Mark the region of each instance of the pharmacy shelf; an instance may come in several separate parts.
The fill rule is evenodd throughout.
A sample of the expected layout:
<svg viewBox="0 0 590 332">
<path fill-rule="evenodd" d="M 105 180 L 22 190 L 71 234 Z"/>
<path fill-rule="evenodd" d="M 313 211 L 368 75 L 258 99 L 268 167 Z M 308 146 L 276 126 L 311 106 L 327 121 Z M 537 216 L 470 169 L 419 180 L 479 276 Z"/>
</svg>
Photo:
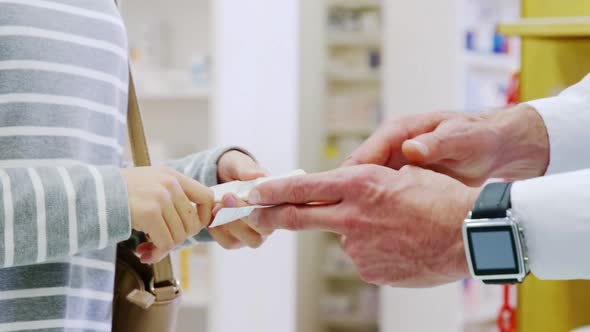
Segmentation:
<svg viewBox="0 0 590 332">
<path fill-rule="evenodd" d="M 159 101 L 182 100 L 208 100 L 210 97 L 210 90 L 206 88 L 196 89 L 185 90 L 181 91 L 138 91 L 138 98 L 142 101 Z"/>
<path fill-rule="evenodd" d="M 549 18 L 526 18 L 513 23 L 503 23 L 498 26 L 498 32 L 505 35 L 514 35 L 528 37 L 542 37 L 546 38 L 557 37 L 590 37 L 590 17 L 551 17 Z"/>
<path fill-rule="evenodd" d="M 334 32 L 330 32 L 328 35 L 327 42 L 329 46 L 334 47 L 380 47 L 381 43 L 381 35 L 377 33 L 352 33 Z"/>
<path fill-rule="evenodd" d="M 374 328 L 378 328 L 379 324 L 377 320 L 373 320 L 351 317 L 344 317 L 340 318 L 328 318 L 323 321 L 323 325 L 332 328 L 361 329 Z"/>
<path fill-rule="evenodd" d="M 382 6 L 382 0 L 328 0 L 328 6 L 335 8 L 350 9 L 354 10 L 373 9 L 380 9 Z"/>
<path fill-rule="evenodd" d="M 349 72 L 329 71 L 326 76 L 329 81 L 334 82 L 357 82 L 380 83 L 381 79 L 380 73 L 376 71 L 354 72 L 353 71 Z"/>
<path fill-rule="evenodd" d="M 519 60 L 513 56 L 504 54 L 483 53 L 471 52 L 466 52 L 464 55 L 464 59 L 465 63 L 469 69 L 477 70 L 501 72 L 511 73 L 517 71 L 519 67 Z"/>
</svg>

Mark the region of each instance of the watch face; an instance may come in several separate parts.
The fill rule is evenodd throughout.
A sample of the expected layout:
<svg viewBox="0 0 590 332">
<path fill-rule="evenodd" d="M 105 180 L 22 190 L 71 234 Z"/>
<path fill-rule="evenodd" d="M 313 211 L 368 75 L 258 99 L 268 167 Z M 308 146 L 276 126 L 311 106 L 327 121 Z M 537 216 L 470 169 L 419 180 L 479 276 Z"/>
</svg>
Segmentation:
<svg viewBox="0 0 590 332">
<path fill-rule="evenodd" d="M 492 226 L 494 227 L 476 228 L 470 228 L 466 231 L 469 238 L 469 248 L 472 259 L 473 270 L 476 276 L 498 275 L 511 274 L 518 274 L 520 270 L 517 258 L 517 254 L 513 230 L 512 226 Z"/>
</svg>

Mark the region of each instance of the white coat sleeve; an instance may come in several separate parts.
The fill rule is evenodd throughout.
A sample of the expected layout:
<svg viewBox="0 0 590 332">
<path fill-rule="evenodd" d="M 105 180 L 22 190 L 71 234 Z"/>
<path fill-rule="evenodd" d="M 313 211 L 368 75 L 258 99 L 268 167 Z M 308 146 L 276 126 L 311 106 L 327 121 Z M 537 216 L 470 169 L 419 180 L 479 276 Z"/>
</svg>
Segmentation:
<svg viewBox="0 0 590 332">
<path fill-rule="evenodd" d="M 525 242 L 527 247 L 531 272 L 541 279 L 558 280 L 581 279 L 590 279 L 590 169 L 553 175 L 522 181 L 515 182 L 511 190 L 512 202 L 512 212 L 514 216 L 524 228 Z"/>
<path fill-rule="evenodd" d="M 590 75 L 587 75 L 582 81 L 567 89 L 557 96 L 528 102 L 526 103 L 536 109 L 543 119 L 548 133 L 550 148 L 550 160 L 546 175 L 590 168 Z"/>
<path fill-rule="evenodd" d="M 527 102 L 527 104 L 535 108 L 543 118 L 548 134 L 550 146 L 550 160 L 547 172 L 548 176 L 514 183 L 512 190 L 513 214 L 523 226 L 531 270 L 533 274 L 542 279 L 562 280 L 575 279 L 590 279 L 590 261 L 588 257 L 590 249 L 590 74 L 579 83 L 565 90 L 559 96 Z"/>
</svg>

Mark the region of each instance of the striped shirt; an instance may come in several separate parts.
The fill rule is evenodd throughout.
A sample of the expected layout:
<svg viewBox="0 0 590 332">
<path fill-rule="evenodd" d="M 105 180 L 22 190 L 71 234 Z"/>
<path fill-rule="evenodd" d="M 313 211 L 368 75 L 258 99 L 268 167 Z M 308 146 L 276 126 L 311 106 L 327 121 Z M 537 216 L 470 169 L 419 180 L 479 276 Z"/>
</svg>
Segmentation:
<svg viewBox="0 0 590 332">
<path fill-rule="evenodd" d="M 110 331 L 116 243 L 129 237 L 130 227 L 126 186 L 119 172 L 126 138 L 127 85 L 127 45 L 125 29 L 117 9 L 111 0 L 0 0 L 0 331 Z M 225 149 L 217 149 L 170 163 L 173 167 L 208 185 L 216 184 L 216 162 Z"/>
</svg>

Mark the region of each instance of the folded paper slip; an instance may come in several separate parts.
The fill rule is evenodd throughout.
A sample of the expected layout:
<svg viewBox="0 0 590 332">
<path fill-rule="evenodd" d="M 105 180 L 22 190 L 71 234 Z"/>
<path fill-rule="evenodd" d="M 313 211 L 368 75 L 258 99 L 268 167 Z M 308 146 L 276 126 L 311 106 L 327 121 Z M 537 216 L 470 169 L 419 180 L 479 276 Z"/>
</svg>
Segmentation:
<svg viewBox="0 0 590 332">
<path fill-rule="evenodd" d="M 232 193 L 236 195 L 242 200 L 247 201 L 250 191 L 256 186 L 269 181 L 301 175 L 305 175 L 307 173 L 305 171 L 298 169 L 282 175 L 276 176 L 265 177 L 254 180 L 248 181 L 234 181 L 211 187 L 214 193 L 215 202 L 219 204 L 222 200 L 223 196 L 229 193 Z"/>
<path fill-rule="evenodd" d="M 282 175 L 262 178 L 250 181 L 234 181 L 212 187 L 210 188 L 214 191 L 215 202 L 221 202 L 223 196 L 229 193 L 233 193 L 241 199 L 245 201 L 247 200 L 250 192 L 256 186 L 269 181 L 301 175 L 305 175 L 307 173 L 302 170 L 296 170 Z M 227 224 L 237 220 L 245 218 L 251 214 L 255 209 L 273 207 L 271 206 L 246 206 L 248 207 L 230 208 L 224 208 L 218 211 L 214 220 L 208 228 L 212 228 Z"/>
</svg>

